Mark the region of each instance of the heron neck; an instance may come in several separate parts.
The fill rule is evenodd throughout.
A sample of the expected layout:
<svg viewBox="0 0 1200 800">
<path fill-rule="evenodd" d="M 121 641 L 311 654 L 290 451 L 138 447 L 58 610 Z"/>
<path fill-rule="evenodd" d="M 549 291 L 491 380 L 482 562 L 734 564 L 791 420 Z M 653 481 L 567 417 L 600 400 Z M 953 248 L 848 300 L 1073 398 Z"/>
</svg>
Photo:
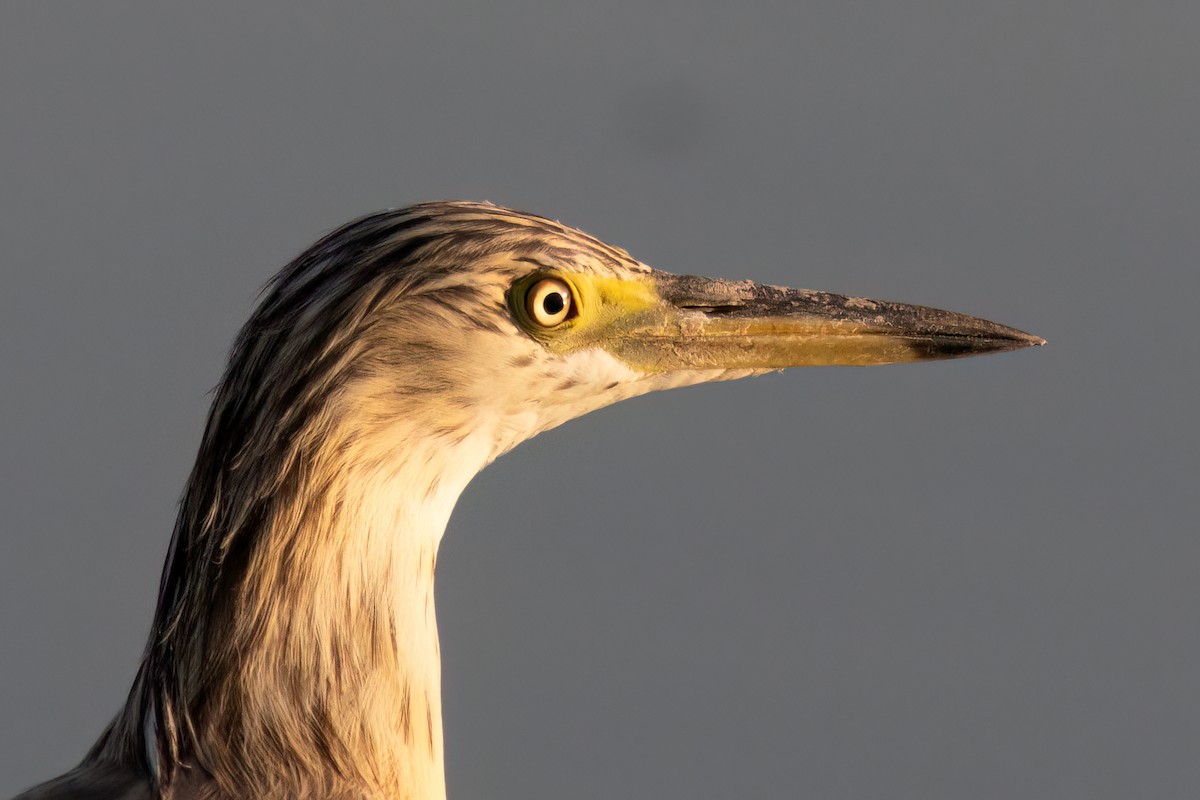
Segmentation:
<svg viewBox="0 0 1200 800">
<path fill-rule="evenodd" d="M 291 598 L 291 608 L 273 608 L 255 641 L 241 640 L 242 670 L 252 679 L 236 681 L 234 706 L 256 708 L 256 719 L 241 719 L 243 729 L 259 728 L 257 734 L 270 739 L 308 724 L 283 755 L 309 763 L 315 776 L 324 771 L 333 785 L 344 779 L 367 796 L 439 800 L 445 796 L 439 646 L 434 599 L 434 581 L 439 544 L 458 494 L 483 463 L 437 440 L 415 447 L 412 435 L 405 434 L 404 460 L 398 462 L 385 452 L 373 459 L 358 453 L 330 467 L 334 477 L 322 503 L 314 504 L 311 497 L 296 498 L 305 507 L 280 510 L 284 529 L 294 520 L 303 520 L 300 547 L 263 548 L 250 607 L 272 607 L 278 597 Z"/>
<path fill-rule="evenodd" d="M 244 555 L 229 555 L 222 593 L 209 597 L 213 608 L 179 614 L 185 626 L 192 619 L 203 628 L 202 636 L 167 635 L 177 689 L 170 700 L 182 713 L 180 763 L 194 762 L 228 795 L 242 797 L 341 796 L 440 800 L 445 797 L 439 647 L 434 608 L 434 577 L 438 546 L 456 500 L 470 478 L 492 458 L 492 443 L 483 439 L 423 440 L 409 429 L 351 446 L 348 439 L 333 436 L 304 469 L 301 481 L 282 493 Z"/>
</svg>

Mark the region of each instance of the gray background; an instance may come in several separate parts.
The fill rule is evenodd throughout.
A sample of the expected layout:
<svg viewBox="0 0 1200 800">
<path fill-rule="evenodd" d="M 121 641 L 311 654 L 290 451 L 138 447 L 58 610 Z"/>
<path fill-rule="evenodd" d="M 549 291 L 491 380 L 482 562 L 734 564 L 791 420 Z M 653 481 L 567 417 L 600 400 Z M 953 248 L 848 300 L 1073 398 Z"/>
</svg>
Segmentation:
<svg viewBox="0 0 1200 800">
<path fill-rule="evenodd" d="M 323 232 L 360 213 L 437 197 L 485 199 L 554 216 L 617 244 L 660 269 L 767 281 L 931 304 L 986 316 L 1048 337 L 1050 348 L 966 361 L 861 370 L 810 370 L 641 398 L 569 424 L 511 453 L 470 485 L 451 521 L 439 564 L 449 788 L 453 798 L 1059 798 L 1200 797 L 1200 539 L 1195 532 L 1198 254 L 1200 250 L 1200 7 L 1195 3 L 1006 2 L 836 3 L 446 5 L 422 9 L 356 4 L 320 11 L 228 4 L 182 10 L 120 4 L 5 3 L 0 13 L 0 673 L 0 797 L 75 764 L 124 697 L 143 643 L 176 503 L 228 345 L 268 276 Z"/>
</svg>

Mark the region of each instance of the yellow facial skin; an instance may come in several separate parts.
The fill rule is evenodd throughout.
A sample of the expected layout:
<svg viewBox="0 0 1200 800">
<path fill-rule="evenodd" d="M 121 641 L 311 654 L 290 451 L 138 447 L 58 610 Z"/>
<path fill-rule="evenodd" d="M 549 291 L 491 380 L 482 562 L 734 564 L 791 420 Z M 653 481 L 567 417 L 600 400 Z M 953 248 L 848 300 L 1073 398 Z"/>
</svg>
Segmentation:
<svg viewBox="0 0 1200 800">
<path fill-rule="evenodd" d="M 625 279 L 576 273 L 538 272 L 516 281 L 511 292 L 510 305 L 520 325 L 555 352 L 565 353 L 596 346 L 608 348 L 608 343 L 629 328 L 636 318 L 648 323 L 661 317 L 664 304 L 651 279 Z M 525 298 L 540 281 L 553 278 L 564 281 L 572 290 L 573 312 L 564 322 L 549 328 L 538 325 L 527 308 Z"/>
</svg>

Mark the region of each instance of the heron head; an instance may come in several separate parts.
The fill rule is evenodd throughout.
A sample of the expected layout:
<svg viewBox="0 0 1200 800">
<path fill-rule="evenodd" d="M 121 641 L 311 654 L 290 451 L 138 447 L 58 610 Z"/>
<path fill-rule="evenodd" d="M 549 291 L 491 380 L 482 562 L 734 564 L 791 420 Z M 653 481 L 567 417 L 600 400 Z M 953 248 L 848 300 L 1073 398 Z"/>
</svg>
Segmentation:
<svg viewBox="0 0 1200 800">
<path fill-rule="evenodd" d="M 649 268 L 623 251 L 557 222 L 487 204 L 444 201 L 373 215 L 343 227 L 317 243 L 278 276 L 240 342 L 243 363 L 275 374 L 241 382 L 269 387 L 272 399 L 288 384 L 355 402 L 359 419 L 404 419 L 407 437 L 416 429 L 444 441 L 485 440 L 485 462 L 541 431 L 611 403 L 654 390 L 746 376 L 789 367 L 820 365 L 864 365 L 960 357 L 1042 344 L 1041 338 L 978 318 L 925 307 L 736 281 L 671 274 Z"/>
</svg>

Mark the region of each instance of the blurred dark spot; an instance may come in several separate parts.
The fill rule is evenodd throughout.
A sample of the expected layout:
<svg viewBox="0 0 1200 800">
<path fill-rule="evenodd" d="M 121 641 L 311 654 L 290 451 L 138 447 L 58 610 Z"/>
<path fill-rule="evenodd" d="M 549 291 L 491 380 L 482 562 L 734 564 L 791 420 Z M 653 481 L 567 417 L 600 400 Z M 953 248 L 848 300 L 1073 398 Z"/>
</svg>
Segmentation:
<svg viewBox="0 0 1200 800">
<path fill-rule="evenodd" d="M 621 99 L 620 116 L 624 128 L 637 148 L 650 155 L 659 156 L 677 155 L 693 147 L 703 138 L 711 116 L 705 100 L 695 88 L 682 83 L 661 83 L 634 88 Z"/>
</svg>

